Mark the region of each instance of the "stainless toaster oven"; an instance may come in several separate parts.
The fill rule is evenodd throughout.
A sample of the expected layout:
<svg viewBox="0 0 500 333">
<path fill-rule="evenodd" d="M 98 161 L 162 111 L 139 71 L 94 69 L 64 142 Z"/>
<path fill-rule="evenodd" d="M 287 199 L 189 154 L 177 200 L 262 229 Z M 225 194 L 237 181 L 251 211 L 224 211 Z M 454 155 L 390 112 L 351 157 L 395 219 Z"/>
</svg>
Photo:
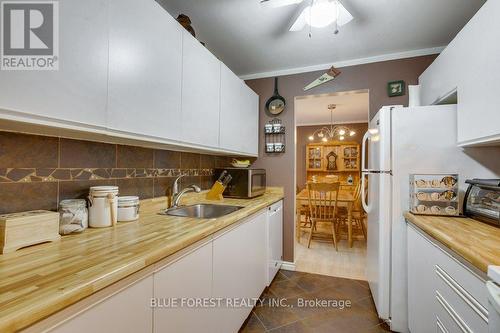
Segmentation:
<svg viewBox="0 0 500 333">
<path fill-rule="evenodd" d="M 464 201 L 464 213 L 465 215 L 500 227 L 500 179 L 474 179 L 465 181 L 469 184 Z"/>
<path fill-rule="evenodd" d="M 232 176 L 232 179 L 224 191 L 223 196 L 231 198 L 252 198 L 264 194 L 266 190 L 266 169 L 238 168 L 216 168 L 214 174 L 215 180 L 219 178 L 220 174 L 225 170 Z"/>
</svg>

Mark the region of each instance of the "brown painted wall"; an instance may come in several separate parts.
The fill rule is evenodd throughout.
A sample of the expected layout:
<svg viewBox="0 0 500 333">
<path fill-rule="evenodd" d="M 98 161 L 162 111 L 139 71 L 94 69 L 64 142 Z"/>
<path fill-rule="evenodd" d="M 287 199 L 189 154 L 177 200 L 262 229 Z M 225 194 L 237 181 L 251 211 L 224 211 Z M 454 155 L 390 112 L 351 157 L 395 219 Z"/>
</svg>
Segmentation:
<svg viewBox="0 0 500 333">
<path fill-rule="evenodd" d="M 164 196 L 166 188 L 170 186 L 175 178 L 182 173 L 189 176 L 182 179 L 181 185 L 197 184 L 204 189 L 208 189 L 212 183 L 213 168 L 226 166 L 232 158 L 138 147 L 43 136 L 30 135 L 0 131 L 0 214 L 14 212 L 41 209 L 56 210 L 60 201 L 64 199 L 87 197 L 89 186 L 112 185 L 119 186 L 119 195 L 138 195 L 141 199 Z"/>
<path fill-rule="evenodd" d="M 266 101 L 273 93 L 273 78 L 250 80 L 246 82 L 260 97 L 260 129 L 259 158 L 253 166 L 267 168 L 268 184 L 274 186 L 283 186 L 285 190 L 284 214 L 284 260 L 293 261 L 294 235 L 294 176 L 295 150 L 293 146 L 295 141 L 294 106 L 294 98 L 298 96 L 356 90 L 369 89 L 370 97 L 370 114 L 372 118 L 381 106 L 398 104 L 407 105 L 408 101 L 408 96 L 389 98 L 386 90 L 387 82 L 397 80 L 403 80 L 408 84 L 417 84 L 419 75 L 429 66 L 437 55 L 426 56 L 360 65 L 341 68 L 342 74 L 334 80 L 311 90 L 305 93 L 302 88 L 325 72 L 321 71 L 284 76 L 280 77 L 279 92 L 287 100 L 287 108 L 280 117 L 287 129 L 286 140 L 288 147 L 285 153 L 277 155 L 265 154 L 263 150 L 264 141 L 262 128 L 271 118 L 267 116 L 264 109 Z"/>
<path fill-rule="evenodd" d="M 297 142 L 296 149 L 296 174 L 297 186 L 301 189 L 305 188 L 306 178 L 306 148 L 307 144 L 317 142 L 321 142 L 316 136 L 314 141 L 309 141 L 308 137 L 318 130 L 326 125 L 322 125 L 318 126 L 296 126 L 296 138 Z M 366 132 L 368 128 L 368 123 L 356 123 L 354 124 L 343 124 L 343 126 L 346 126 L 356 131 L 356 133 L 353 137 L 349 137 L 348 140 L 361 144 L 363 136 Z"/>
</svg>

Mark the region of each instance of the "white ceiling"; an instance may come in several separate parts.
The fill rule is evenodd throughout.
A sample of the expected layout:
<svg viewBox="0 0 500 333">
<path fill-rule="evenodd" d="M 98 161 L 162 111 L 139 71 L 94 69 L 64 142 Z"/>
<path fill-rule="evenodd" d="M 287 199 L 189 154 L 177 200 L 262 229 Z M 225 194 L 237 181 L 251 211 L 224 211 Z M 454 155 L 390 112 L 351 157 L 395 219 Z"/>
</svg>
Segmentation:
<svg viewBox="0 0 500 333">
<path fill-rule="evenodd" d="M 323 68 L 333 63 L 338 65 L 356 63 L 440 52 L 442 46 L 446 46 L 486 0 L 341 0 L 354 17 L 353 21 L 342 27 L 338 35 L 334 35 L 331 28 L 313 30 L 313 38 L 308 38 L 308 29 L 293 33 L 287 31 L 291 18 L 299 6 L 295 5 L 279 8 L 262 7 L 258 0 L 156 0 L 175 17 L 181 12 L 190 16 L 199 39 L 205 42 L 208 48 L 237 74 L 245 78 L 272 76 L 278 71 L 285 71 L 278 74 L 300 72 L 300 68 L 314 66 Z M 354 62 L 349 60 L 362 59 Z"/>
<path fill-rule="evenodd" d="M 334 112 L 334 123 L 364 123 L 368 122 L 369 101 L 369 94 L 367 90 L 351 92 L 305 96 L 296 98 L 294 106 L 297 126 L 314 125 L 322 125 L 331 123 L 331 114 L 328 108 L 328 104 L 336 104 L 336 108 Z"/>
</svg>

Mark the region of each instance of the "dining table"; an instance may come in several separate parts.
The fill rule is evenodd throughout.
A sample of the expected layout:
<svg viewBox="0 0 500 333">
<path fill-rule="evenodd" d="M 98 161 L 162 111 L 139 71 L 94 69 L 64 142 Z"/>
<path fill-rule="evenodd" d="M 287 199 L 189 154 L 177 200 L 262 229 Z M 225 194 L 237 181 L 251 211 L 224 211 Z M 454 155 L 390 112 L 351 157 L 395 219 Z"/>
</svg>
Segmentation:
<svg viewBox="0 0 500 333">
<path fill-rule="evenodd" d="M 352 213 L 355 201 L 354 189 L 348 189 L 345 187 L 341 187 L 338 194 L 337 202 L 337 207 L 345 207 L 347 211 L 347 218 L 348 240 L 348 245 L 350 248 L 353 246 L 352 227 Z M 300 191 L 296 196 L 297 211 L 301 207 L 309 207 L 309 192 L 307 188 Z M 297 226 L 297 235 L 299 235 L 300 228 Z M 295 222 L 300 226 L 300 220 Z M 332 205 L 336 202 L 332 201 L 331 203 Z M 298 218 L 300 219 L 300 215 Z"/>
</svg>

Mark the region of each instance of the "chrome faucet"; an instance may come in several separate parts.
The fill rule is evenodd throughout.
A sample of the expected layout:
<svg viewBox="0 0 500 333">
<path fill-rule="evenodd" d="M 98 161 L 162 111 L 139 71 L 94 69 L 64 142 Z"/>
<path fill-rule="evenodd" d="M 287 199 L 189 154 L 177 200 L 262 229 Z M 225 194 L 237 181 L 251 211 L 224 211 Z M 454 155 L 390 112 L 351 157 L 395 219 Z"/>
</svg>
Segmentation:
<svg viewBox="0 0 500 333">
<path fill-rule="evenodd" d="M 178 194 L 173 197 L 172 206 L 171 208 L 175 208 L 179 206 L 179 202 L 182 196 L 186 193 L 190 192 L 194 192 L 198 193 L 202 190 L 196 185 L 193 184 L 189 186 L 180 191 Z"/>
<path fill-rule="evenodd" d="M 181 178 L 185 176 L 186 175 L 179 175 L 174 181 L 172 185 L 171 195 L 172 197 L 171 203 L 168 208 L 174 208 L 178 207 L 181 197 L 186 193 L 190 192 L 194 192 L 198 193 L 202 190 L 196 185 L 190 185 L 179 192 L 179 188 L 179 183 L 178 183 Z"/>
</svg>

